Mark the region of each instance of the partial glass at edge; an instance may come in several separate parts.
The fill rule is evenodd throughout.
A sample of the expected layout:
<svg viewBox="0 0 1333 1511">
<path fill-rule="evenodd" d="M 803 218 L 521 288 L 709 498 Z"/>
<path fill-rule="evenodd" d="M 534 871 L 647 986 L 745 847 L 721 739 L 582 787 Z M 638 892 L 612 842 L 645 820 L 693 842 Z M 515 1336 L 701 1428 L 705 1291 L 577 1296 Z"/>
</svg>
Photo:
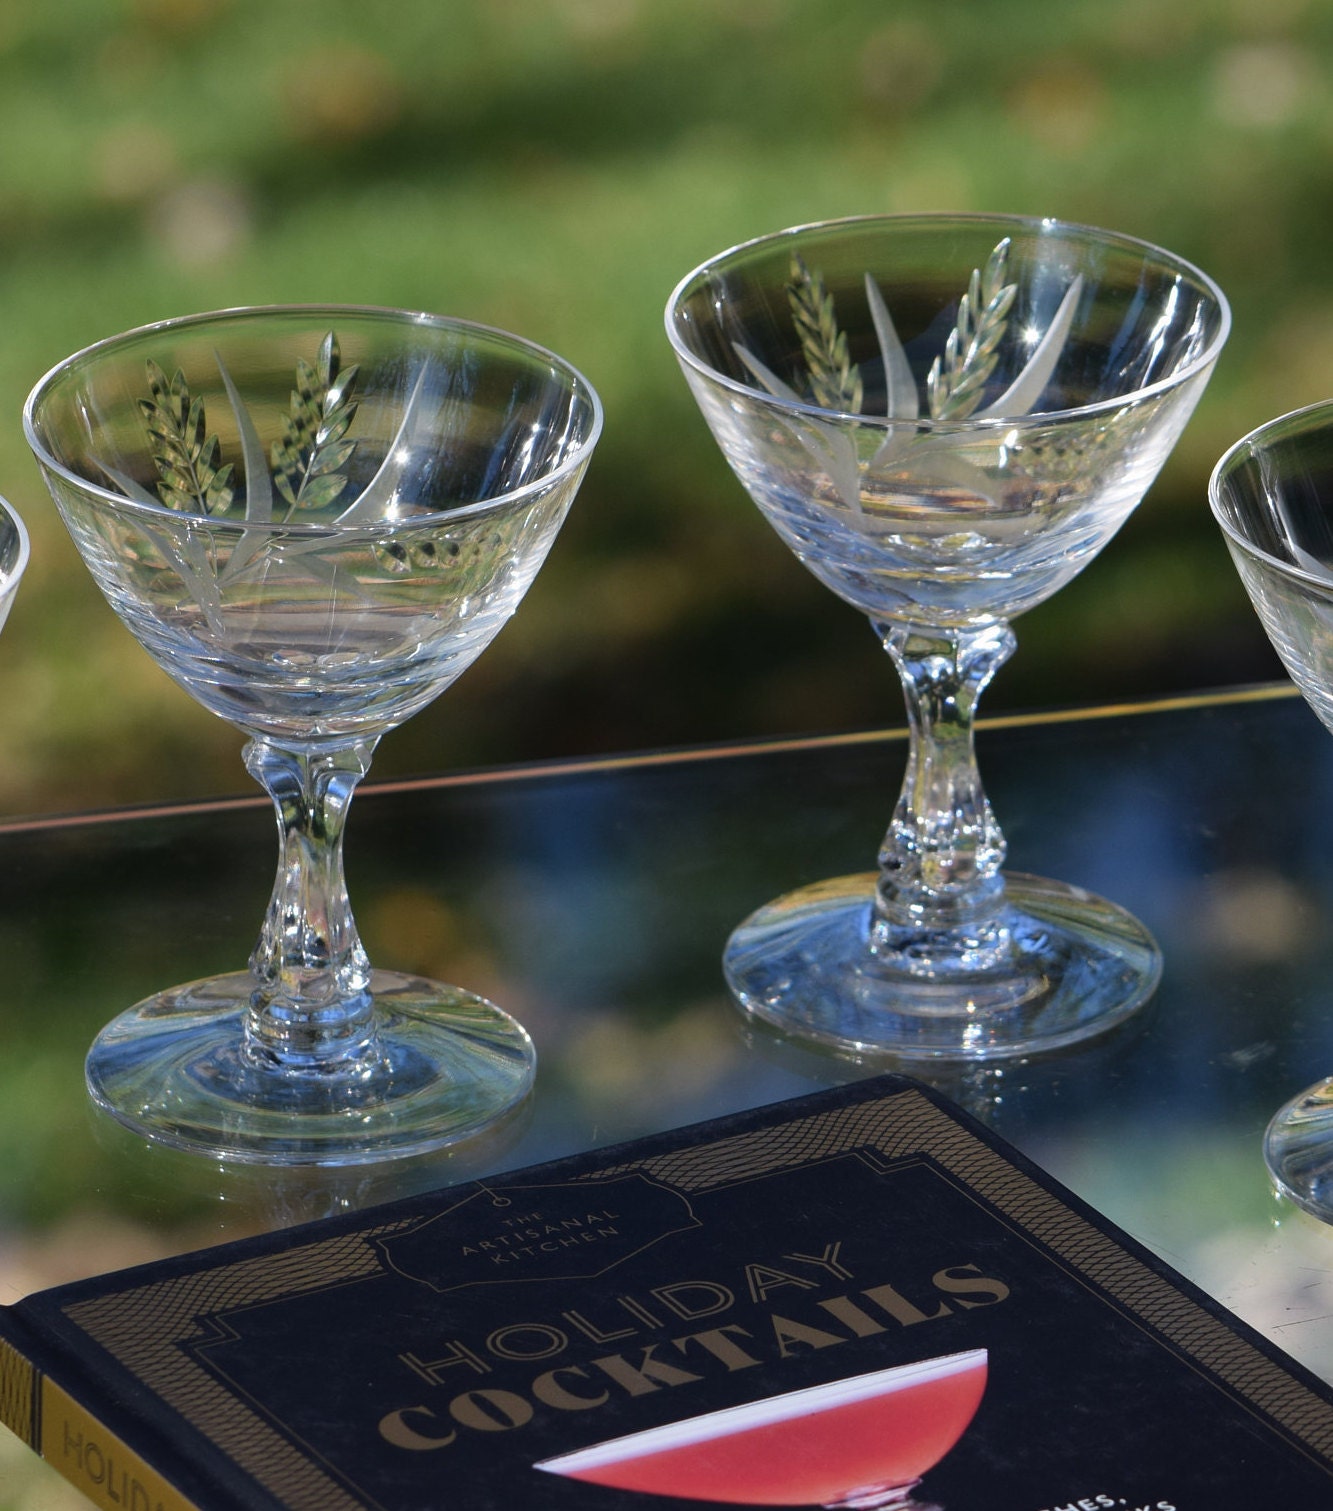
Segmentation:
<svg viewBox="0 0 1333 1511">
<path fill-rule="evenodd" d="M 906 777 L 877 870 L 807 886 L 761 908 L 734 931 L 723 956 L 728 983 L 743 1012 L 790 1035 L 847 1052 L 972 1059 L 1011 1055 L 1072 1042 L 1118 1023 L 1147 999 L 1159 979 L 1160 955 L 1148 931 L 1122 908 L 1068 884 L 1001 872 L 1006 846 L 979 779 L 972 741 L 977 698 L 1015 646 L 1009 620 L 1050 596 L 1092 559 L 1136 506 L 1168 455 L 1202 392 L 1230 325 L 1226 300 L 1209 278 L 1171 254 L 1125 236 L 1056 222 L 999 216 L 888 216 L 811 225 L 755 240 L 707 262 L 681 282 L 667 306 L 667 330 L 687 381 L 726 458 L 770 524 L 820 582 L 867 615 L 902 678 L 912 736 Z"/>
<path fill-rule="evenodd" d="M 4 626 L 12 608 L 19 585 L 29 561 L 30 545 L 26 528 L 21 518 L 7 501 L 0 497 L 0 629 Z"/>
<path fill-rule="evenodd" d="M 0 629 L 5 624 L 13 604 L 18 587 L 28 563 L 30 552 L 29 538 L 23 522 L 15 510 L 4 499 L 0 499 Z"/>
<path fill-rule="evenodd" d="M 156 993 L 110 1022 L 89 1051 L 86 1080 L 96 1102 L 139 1133 L 178 1146 L 250 1163 L 353 1163 L 437 1149 L 496 1123 L 527 1097 L 536 1061 L 528 1033 L 504 1011 L 465 989 L 371 967 L 350 912 L 341 845 L 348 806 L 380 737 L 431 701 L 478 657 L 517 606 L 547 554 L 579 484 L 601 427 L 600 403 L 581 376 L 557 357 L 522 339 L 465 322 L 392 310 L 280 307 L 184 318 L 112 338 L 66 360 L 37 384 L 25 410 L 25 431 L 62 518 L 99 588 L 145 649 L 193 698 L 249 735 L 245 764 L 274 800 L 281 849 L 272 899 L 248 968 Z"/>
<path fill-rule="evenodd" d="M 1333 730 L 1333 404 L 1322 403 L 1273 420 L 1239 441 L 1218 463 L 1210 482 L 1210 503 L 1246 591 L 1285 668 L 1321 721 Z M 1265 1133 L 1263 1154 L 1278 1189 L 1316 1217 L 1333 1222 L 1333 1078 L 1332 1074 L 1298 1094 L 1274 1115 Z"/>
</svg>

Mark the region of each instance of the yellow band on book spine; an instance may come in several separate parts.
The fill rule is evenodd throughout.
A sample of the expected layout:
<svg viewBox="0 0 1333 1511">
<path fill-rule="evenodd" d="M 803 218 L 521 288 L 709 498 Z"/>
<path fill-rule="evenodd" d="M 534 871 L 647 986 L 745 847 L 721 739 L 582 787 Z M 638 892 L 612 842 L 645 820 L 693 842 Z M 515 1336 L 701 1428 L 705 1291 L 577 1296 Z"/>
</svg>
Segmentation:
<svg viewBox="0 0 1333 1511">
<path fill-rule="evenodd" d="M 200 1511 L 199 1507 L 183 1495 L 49 1378 L 42 1378 L 41 1387 L 40 1455 L 103 1511 Z"/>
</svg>

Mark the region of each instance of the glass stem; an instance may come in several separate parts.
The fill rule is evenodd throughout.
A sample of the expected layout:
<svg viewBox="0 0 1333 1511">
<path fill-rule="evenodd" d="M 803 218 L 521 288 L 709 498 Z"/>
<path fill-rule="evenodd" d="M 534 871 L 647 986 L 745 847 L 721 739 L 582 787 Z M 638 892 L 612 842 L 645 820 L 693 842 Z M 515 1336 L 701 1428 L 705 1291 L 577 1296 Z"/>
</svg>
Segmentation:
<svg viewBox="0 0 1333 1511">
<path fill-rule="evenodd" d="M 871 947 L 884 951 L 912 953 L 912 941 L 931 933 L 954 932 L 961 966 L 983 968 L 987 950 L 1001 948 L 998 919 L 1003 903 L 1004 840 L 982 786 L 974 749 L 974 714 L 981 692 L 1015 647 L 1015 636 L 1005 623 L 941 631 L 912 625 L 876 624 L 875 628 L 899 672 L 906 696 L 910 743 L 905 783 L 879 857 L 881 867 Z M 935 937 L 927 948 L 936 955 L 948 943 Z"/>
<path fill-rule="evenodd" d="M 257 738 L 247 744 L 244 755 L 247 768 L 274 800 L 280 838 L 280 858 L 273 894 L 250 964 L 256 985 L 246 1026 L 246 1055 L 259 1062 L 326 1072 L 341 1070 L 371 1043 L 370 965 L 351 912 L 343 870 L 343 830 L 354 789 L 369 768 L 376 741 L 369 740 L 313 755 L 309 750 L 286 749 Z"/>
</svg>

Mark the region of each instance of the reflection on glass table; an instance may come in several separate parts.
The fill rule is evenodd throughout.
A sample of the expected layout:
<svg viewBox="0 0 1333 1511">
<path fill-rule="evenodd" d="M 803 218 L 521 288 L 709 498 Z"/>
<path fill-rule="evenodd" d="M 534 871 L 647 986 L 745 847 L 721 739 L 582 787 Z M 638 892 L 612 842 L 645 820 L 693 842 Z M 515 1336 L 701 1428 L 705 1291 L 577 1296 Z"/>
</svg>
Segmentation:
<svg viewBox="0 0 1333 1511">
<path fill-rule="evenodd" d="M 902 778 L 907 736 L 897 732 L 468 774 L 363 788 L 349 824 L 354 903 L 370 952 L 393 968 L 456 981 L 513 1007 L 538 1044 L 537 1089 L 522 1117 L 441 1155 L 341 1171 L 248 1171 L 143 1141 L 88 1105 L 82 1083 L 82 1048 L 115 1004 L 225 966 L 241 950 L 268 891 L 264 798 L 0 825 L 0 946 L 7 964 L 0 1024 L 0 1302 L 52 1283 L 754 1106 L 897 1064 L 813 1052 L 748 1025 L 728 999 L 717 956 L 736 919 L 792 881 L 845 871 L 877 836 L 885 790 Z M 1285 686 L 1144 708 L 989 721 L 979 734 L 993 796 L 1003 803 L 1014 863 L 1122 899 L 1162 942 L 1166 965 L 1158 993 L 1141 1013 L 1106 1036 L 1044 1056 L 919 1071 L 1115 1221 L 1326 1378 L 1333 1380 L 1333 1231 L 1272 1194 L 1260 1143 L 1272 1110 L 1333 1066 L 1333 743 L 1302 699 Z M 47 1475 L 43 1465 L 0 1447 L 0 1509 L 10 1511 L 8 1475 Z"/>
</svg>

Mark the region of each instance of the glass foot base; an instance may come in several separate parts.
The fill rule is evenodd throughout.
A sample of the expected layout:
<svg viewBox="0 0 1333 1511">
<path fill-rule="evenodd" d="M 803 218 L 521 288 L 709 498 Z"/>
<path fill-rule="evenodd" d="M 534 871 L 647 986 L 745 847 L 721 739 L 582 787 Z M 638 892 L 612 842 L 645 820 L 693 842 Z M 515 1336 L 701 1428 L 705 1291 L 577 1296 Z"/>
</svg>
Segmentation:
<svg viewBox="0 0 1333 1511">
<path fill-rule="evenodd" d="M 1270 1121 L 1264 1137 L 1264 1158 L 1278 1191 L 1307 1212 L 1325 1222 L 1333 1222 L 1333 1077 L 1310 1087 L 1281 1108 Z"/>
<path fill-rule="evenodd" d="M 370 1046 L 345 1068 L 329 1073 L 259 1065 L 243 1052 L 243 1022 L 255 983 L 248 971 L 219 976 L 159 993 L 119 1016 L 96 1038 L 86 1061 L 86 1083 L 94 1101 L 128 1127 L 152 1139 L 225 1160 L 274 1165 L 316 1164 L 345 1165 L 428 1152 L 472 1136 L 512 1111 L 529 1092 L 535 1075 L 535 1051 L 525 1030 L 495 1005 L 461 989 L 391 972 L 374 971 L 371 982 L 376 1032 Z"/>
<path fill-rule="evenodd" d="M 890 1054 L 906 1058 L 985 1059 L 1018 1055 L 1073 1043 L 1119 1024 L 1150 997 L 1160 977 L 1161 953 L 1148 931 L 1123 909 L 1091 894 L 1058 882 L 1007 872 L 1005 921 L 1011 942 L 1001 960 L 983 970 L 950 969 L 931 975 L 918 959 L 910 971 L 893 965 L 870 951 L 870 930 L 877 876 L 869 872 L 811 885 L 759 909 L 733 933 L 722 956 L 727 982 L 743 1011 L 791 1036 L 849 1052 Z"/>
</svg>

